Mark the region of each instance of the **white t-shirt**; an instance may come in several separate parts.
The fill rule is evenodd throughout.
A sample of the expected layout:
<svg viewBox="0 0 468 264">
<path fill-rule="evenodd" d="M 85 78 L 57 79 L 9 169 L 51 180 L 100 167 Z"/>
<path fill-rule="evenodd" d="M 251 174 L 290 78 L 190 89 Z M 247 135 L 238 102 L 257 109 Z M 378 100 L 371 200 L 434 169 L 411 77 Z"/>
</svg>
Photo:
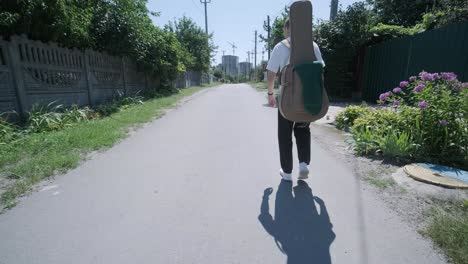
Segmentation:
<svg viewBox="0 0 468 264">
<path fill-rule="evenodd" d="M 288 64 L 290 56 L 290 49 L 285 45 L 281 42 L 274 47 L 274 48 L 271 55 L 266 69 L 275 73 L 276 73 Z M 314 50 L 317 60 L 318 61 L 322 63 L 323 67 L 325 67 L 325 63 L 322 57 L 320 50 L 318 46 L 315 42 L 313 42 Z"/>
</svg>

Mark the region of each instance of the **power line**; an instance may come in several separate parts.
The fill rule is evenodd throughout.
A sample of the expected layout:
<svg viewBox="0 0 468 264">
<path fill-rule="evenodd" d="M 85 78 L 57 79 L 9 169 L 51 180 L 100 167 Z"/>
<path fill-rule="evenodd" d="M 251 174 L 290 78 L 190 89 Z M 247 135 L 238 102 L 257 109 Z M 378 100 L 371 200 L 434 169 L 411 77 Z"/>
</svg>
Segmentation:
<svg viewBox="0 0 468 264">
<path fill-rule="evenodd" d="M 274 17 L 276 17 L 284 11 L 284 7 L 282 7 L 279 11 L 275 13 Z M 287 7 L 291 7 L 289 6 L 296 0 L 291 0 L 288 4 L 284 5 Z"/>
<path fill-rule="evenodd" d="M 191 0 L 194 6 L 196 6 L 197 9 L 202 13 L 203 13 L 203 10 L 196 4 L 194 0 Z"/>
</svg>

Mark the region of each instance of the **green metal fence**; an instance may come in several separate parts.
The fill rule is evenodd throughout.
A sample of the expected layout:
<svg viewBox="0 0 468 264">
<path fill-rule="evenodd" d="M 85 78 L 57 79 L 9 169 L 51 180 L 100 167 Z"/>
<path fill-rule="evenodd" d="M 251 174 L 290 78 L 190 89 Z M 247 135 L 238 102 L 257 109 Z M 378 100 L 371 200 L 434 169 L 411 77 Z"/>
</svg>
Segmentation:
<svg viewBox="0 0 468 264">
<path fill-rule="evenodd" d="M 375 102 L 378 98 L 379 94 L 388 91 L 397 86 L 403 80 L 408 80 L 409 76 L 414 76 L 423 70 L 429 72 L 455 72 L 461 81 L 468 81 L 468 22 L 456 24 L 440 29 L 428 31 L 409 37 L 388 41 L 384 43 L 368 47 L 366 51 L 362 82 L 363 99 L 370 102 Z"/>
</svg>

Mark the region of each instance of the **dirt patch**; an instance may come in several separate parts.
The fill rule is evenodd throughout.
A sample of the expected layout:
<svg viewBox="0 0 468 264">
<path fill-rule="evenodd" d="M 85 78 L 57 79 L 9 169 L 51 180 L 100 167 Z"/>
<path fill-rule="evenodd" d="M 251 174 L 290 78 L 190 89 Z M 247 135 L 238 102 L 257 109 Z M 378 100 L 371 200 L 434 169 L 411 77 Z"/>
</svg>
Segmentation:
<svg viewBox="0 0 468 264">
<path fill-rule="evenodd" d="M 468 191 L 456 191 L 435 186 L 431 186 L 421 187 L 426 184 L 417 182 L 411 179 L 406 179 L 401 173 L 401 164 L 390 163 L 380 159 L 373 159 L 355 156 L 350 146 L 351 135 L 336 129 L 333 125 L 333 118 L 340 109 L 331 107 L 332 111 L 328 120 L 322 120 L 322 122 L 315 123 L 311 125 L 311 133 L 313 140 L 323 148 L 332 153 L 340 160 L 352 168 L 354 173 L 363 183 L 363 188 L 372 192 L 377 196 L 384 200 L 386 204 L 412 226 L 418 230 L 425 227 L 425 213 L 434 206 L 448 200 L 462 200 L 468 197 Z M 419 192 L 420 189 L 427 190 L 428 188 L 431 192 Z M 405 184 L 401 184 L 402 180 Z"/>
</svg>

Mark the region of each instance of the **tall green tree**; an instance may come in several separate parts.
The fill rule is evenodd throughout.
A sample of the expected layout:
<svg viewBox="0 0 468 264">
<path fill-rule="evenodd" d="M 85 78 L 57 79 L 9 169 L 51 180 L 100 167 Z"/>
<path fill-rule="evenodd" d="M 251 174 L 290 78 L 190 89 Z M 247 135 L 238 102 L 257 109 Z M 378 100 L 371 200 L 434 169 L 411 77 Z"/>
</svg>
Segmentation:
<svg viewBox="0 0 468 264">
<path fill-rule="evenodd" d="M 144 66 L 147 71 L 159 75 L 163 81 L 169 81 L 175 78 L 180 73 L 186 70 L 186 65 L 193 63 L 186 58 L 190 57 L 186 49 L 179 41 L 174 33 L 163 30 L 153 25 L 150 15 L 156 15 L 146 8 L 147 0 L 0 0 L 0 33 L 5 37 L 15 34 L 27 34 L 29 38 L 46 42 L 56 42 L 63 46 L 83 48 L 90 48 L 101 51 L 105 51 L 113 55 L 130 57 Z"/>
<path fill-rule="evenodd" d="M 14 34 L 27 34 L 30 38 L 38 40 L 58 42 L 65 46 L 84 47 L 92 44 L 92 38 L 89 34 L 89 30 L 93 15 L 93 7 L 97 2 L 94 0 L 87 1 L 81 0 L 2 0 L 0 7 L 0 31 L 3 36 L 8 37 Z"/>
<path fill-rule="evenodd" d="M 168 82 L 175 79 L 178 75 L 186 70 L 186 64 L 187 52 L 180 42 L 179 42 L 174 34 L 158 28 L 153 28 L 152 35 L 149 41 L 143 45 L 145 53 L 143 57 L 140 61 L 144 64 L 147 70 L 161 77 L 162 82 Z"/>
<path fill-rule="evenodd" d="M 147 0 L 113 0 L 111 1 L 102 1 L 96 6 L 91 33 L 95 38 L 96 44 L 96 48 L 100 50 L 105 50 L 113 54 L 126 55 L 141 59 L 145 54 L 145 48 L 150 42 L 153 36 L 154 27 L 149 16 L 149 11 L 146 6 Z"/>
<path fill-rule="evenodd" d="M 322 50 L 326 52 L 330 52 L 334 50 L 345 49 L 351 52 L 356 52 L 358 48 L 369 40 L 370 36 L 370 30 L 375 24 L 375 18 L 372 13 L 370 6 L 364 2 L 357 2 L 348 7 L 346 10 L 340 10 L 335 20 L 331 21 L 322 21 L 315 26 L 314 35 L 315 40 Z"/>
<path fill-rule="evenodd" d="M 208 34 L 191 19 L 185 16 L 177 20 L 169 23 L 165 28 L 168 32 L 174 33 L 176 37 L 185 49 L 187 50 L 190 57 L 186 59 L 186 65 L 188 70 L 207 72 L 210 68 L 210 62 L 214 52 L 215 52 L 216 48 L 213 43 L 212 38 L 213 38 L 212 34 Z"/>
<path fill-rule="evenodd" d="M 374 10 L 380 22 L 386 24 L 403 26 L 410 27 L 422 21 L 423 15 L 428 12 L 433 8 L 437 7 L 437 0 L 375 0 L 371 1 L 367 1 L 374 4 Z"/>
<path fill-rule="evenodd" d="M 435 9 L 430 12 L 425 14 L 423 18 L 423 23 L 426 29 L 431 29 L 443 27 L 452 24 L 462 22 L 468 20 L 468 0 L 438 0 L 438 5 Z"/>
</svg>

